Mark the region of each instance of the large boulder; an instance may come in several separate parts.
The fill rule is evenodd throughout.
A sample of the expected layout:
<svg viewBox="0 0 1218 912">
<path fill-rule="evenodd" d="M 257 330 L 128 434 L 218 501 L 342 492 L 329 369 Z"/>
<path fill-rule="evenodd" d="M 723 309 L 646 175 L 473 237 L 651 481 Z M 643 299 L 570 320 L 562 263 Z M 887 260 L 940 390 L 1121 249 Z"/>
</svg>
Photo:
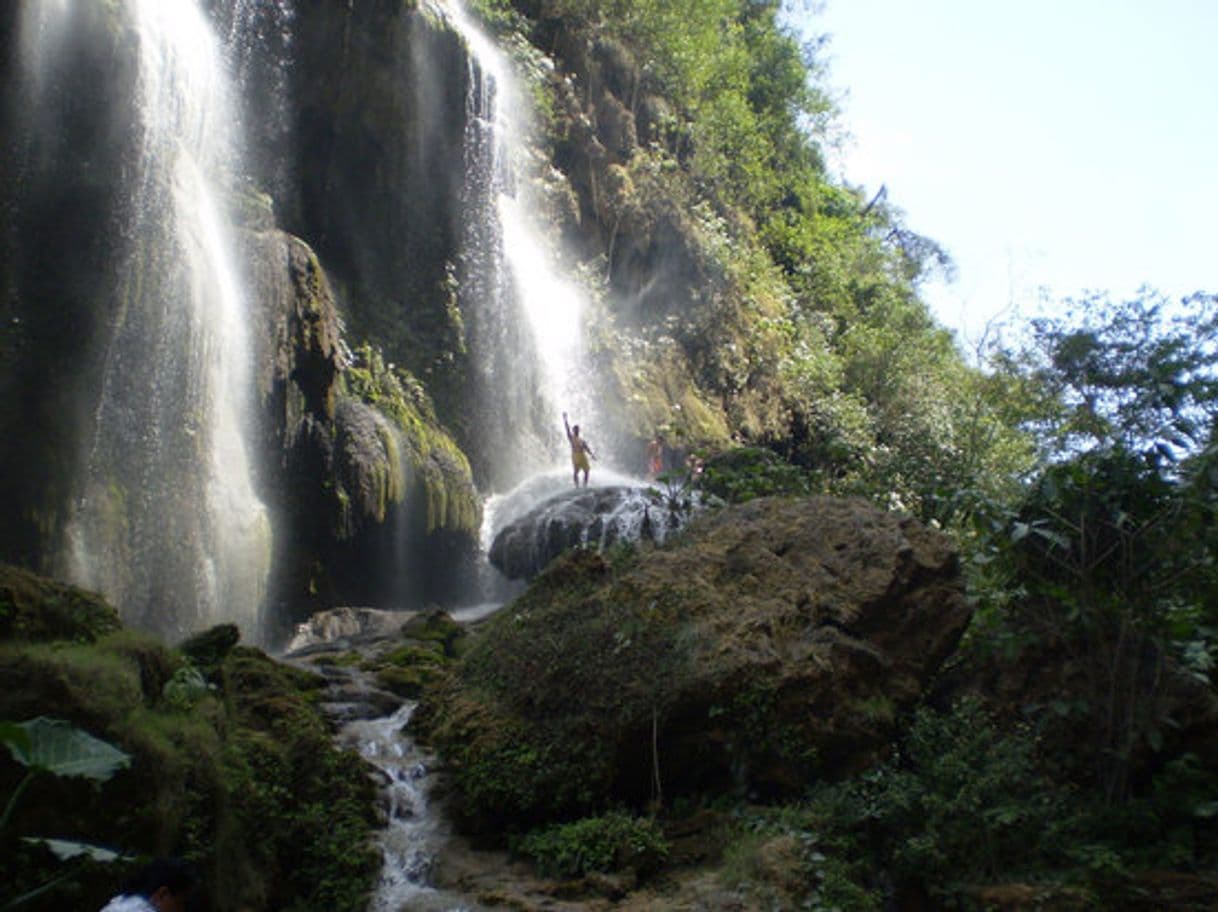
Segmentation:
<svg viewBox="0 0 1218 912">
<path fill-rule="evenodd" d="M 898 717 L 920 698 L 931 676 L 954 648 L 971 617 L 950 540 L 906 516 L 882 511 L 864 502 L 823 497 L 795 500 L 761 499 L 700 518 L 662 548 L 642 550 L 630 566 L 582 548 L 553 563 L 523 596 L 487 623 L 452 681 L 425 698 L 414 724 L 437 745 L 452 769 L 457 816 L 470 828 L 524 826 L 593 810 L 613 800 L 644 803 L 661 788 L 666 796 L 692 791 L 796 794 L 815 776 L 844 774 L 864 768 L 889 741 Z"/>
</svg>

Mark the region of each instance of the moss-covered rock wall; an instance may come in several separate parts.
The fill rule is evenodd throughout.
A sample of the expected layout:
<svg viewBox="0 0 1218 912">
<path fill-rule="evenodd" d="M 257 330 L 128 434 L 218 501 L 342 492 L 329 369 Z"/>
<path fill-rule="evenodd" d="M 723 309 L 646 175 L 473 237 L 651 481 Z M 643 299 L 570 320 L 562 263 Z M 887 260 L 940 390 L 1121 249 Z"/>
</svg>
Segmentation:
<svg viewBox="0 0 1218 912">
<path fill-rule="evenodd" d="M 351 331 L 358 337 L 377 340 L 390 360 L 403 365 L 430 385 L 449 411 L 460 386 L 452 357 L 462 349 L 461 328 L 449 305 L 448 275 L 457 252 L 464 173 L 462 151 L 469 69 L 459 38 L 411 3 L 379 1 L 353 4 L 300 2 L 294 19 L 290 88 L 295 129 L 295 148 L 267 150 L 271 159 L 293 158 L 297 181 L 288 199 L 282 201 L 285 227 L 308 240 L 317 251 L 340 293 Z"/>
<path fill-rule="evenodd" d="M 482 509 L 466 457 L 438 421 L 429 396 L 414 376 L 386 362 L 379 348 L 366 343 L 353 349 L 346 341 L 328 276 L 313 250 L 298 238 L 266 226 L 247 231 L 250 274 L 256 278 L 258 389 L 262 406 L 263 492 L 274 508 L 277 557 L 272 598 L 284 607 L 275 617 L 280 635 L 313 611 L 344 603 L 408 609 L 448 592 L 476 551 Z"/>
</svg>

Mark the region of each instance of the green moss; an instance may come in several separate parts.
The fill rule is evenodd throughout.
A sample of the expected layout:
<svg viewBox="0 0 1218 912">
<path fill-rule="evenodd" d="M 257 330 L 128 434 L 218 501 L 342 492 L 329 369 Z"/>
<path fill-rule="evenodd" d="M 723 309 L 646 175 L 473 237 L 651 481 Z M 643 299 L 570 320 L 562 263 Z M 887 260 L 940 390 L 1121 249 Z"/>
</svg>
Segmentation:
<svg viewBox="0 0 1218 912">
<path fill-rule="evenodd" d="M 465 637 L 465 628 L 444 612 L 439 610 L 432 610 L 417 614 L 403 624 L 401 630 L 402 635 L 409 640 L 438 643 L 446 656 L 453 657 L 459 649 L 459 642 Z"/>
<path fill-rule="evenodd" d="M 576 550 L 554 562 L 522 597 L 478 628 L 451 684 L 428 691 L 415 724 L 451 762 L 467 826 L 505 830 L 600 812 L 622 784 L 623 763 L 646 768 L 647 738 L 656 714 L 664 715 L 674 679 L 685 674 L 688 653 L 660 598 L 637 599 L 623 592 L 608 594 L 603 587 L 614 583 L 608 563 L 597 552 Z"/>
<path fill-rule="evenodd" d="M 240 639 L 240 632 L 236 625 L 224 623 L 192 636 L 179 645 L 179 649 L 196 667 L 209 676 L 215 676 L 223 661 L 237 645 Z"/>
<path fill-rule="evenodd" d="M 436 680 L 439 674 L 435 666 L 416 665 L 403 667 L 391 666 L 380 669 L 376 674 L 377 686 L 408 699 L 418 698 L 426 685 Z"/>
<path fill-rule="evenodd" d="M 35 640 L 74 640 L 80 642 L 92 642 L 107 633 L 117 630 L 120 626 L 118 614 L 101 596 L 76 587 L 50 580 L 14 566 L 0 563 L 0 639 Z"/>
<path fill-rule="evenodd" d="M 377 666 L 394 666 L 406 668 L 419 665 L 430 666 L 437 666 L 443 663 L 444 659 L 443 645 L 437 643 L 430 646 L 422 646 L 410 645 L 399 647 L 375 661 Z"/>
<path fill-rule="evenodd" d="M 363 909 L 380 861 L 370 837 L 375 825 L 375 789 L 359 756 L 335 749 L 329 726 L 317 706 L 326 681 L 313 673 L 277 663 L 257 650 L 232 645 L 221 635 L 219 647 L 191 651 L 213 665 L 214 687 L 195 687 L 189 700 L 171 699 L 166 683 L 195 670 L 182 654 L 143 634 L 118 629 L 92 641 L 0 641 L 0 719 L 22 720 L 44 714 L 61 718 L 131 754 L 133 764 L 99 788 L 66 780 L 34 780 L 18 807 L 12 832 L 45 833 L 104 844 L 144 856 L 174 854 L 195 861 L 203 871 L 213 909 Z M 78 865 L 72 878 L 31 908 L 99 908 L 112 893 L 117 873 L 100 866 Z M 17 886 L 41 884 L 62 873 L 57 859 L 13 845 L 0 832 L 0 882 Z M 60 617 L 65 592 L 54 583 L 22 578 L 27 589 L 40 582 L 50 618 Z M 24 771 L 4 753 L 0 758 L 0 796 L 10 795 Z M 36 620 L 37 603 L 26 600 L 22 611 Z M 68 625 L 62 632 L 72 638 L 77 629 Z M 41 621 L 40 630 L 61 628 Z"/>
<path fill-rule="evenodd" d="M 323 654 L 315 656 L 310 659 L 310 664 L 319 667 L 358 667 L 366 660 L 357 652 L 351 651 L 338 654 Z"/>
<path fill-rule="evenodd" d="M 404 369 L 386 363 L 379 351 L 366 343 L 358 349 L 358 362 L 348 367 L 340 377 L 346 393 L 377 409 L 401 431 L 401 441 L 389 434 L 381 436 L 388 458 L 388 473 L 395 473 L 402 462 L 399 446 L 403 446 L 412 474 L 423 494 L 427 531 L 446 530 L 476 534 L 481 524 L 481 501 L 473 485 L 468 459 L 437 420 L 433 404 L 420 382 Z M 387 473 L 379 482 L 382 495 L 379 500 L 383 507 L 392 502 L 399 502 L 406 494 L 406 480 Z M 377 520 L 385 519 L 383 509 Z"/>
</svg>

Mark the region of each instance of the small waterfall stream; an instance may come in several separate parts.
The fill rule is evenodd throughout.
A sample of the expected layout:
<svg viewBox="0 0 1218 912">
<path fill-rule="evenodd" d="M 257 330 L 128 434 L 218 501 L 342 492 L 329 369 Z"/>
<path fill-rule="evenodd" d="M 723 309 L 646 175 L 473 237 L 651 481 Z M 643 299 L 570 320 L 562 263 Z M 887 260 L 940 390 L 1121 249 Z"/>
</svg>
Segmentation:
<svg viewBox="0 0 1218 912">
<path fill-rule="evenodd" d="M 330 697 L 322 706 L 338 725 L 337 744 L 357 751 L 376 770 L 385 824 L 378 840 L 383 860 L 382 871 L 368 907 L 369 912 L 474 912 L 482 907 L 463 897 L 434 885 L 434 874 L 439 855 L 449 836 L 448 822 L 430 806 L 436 759 L 403 731 L 418 704 L 412 700 L 404 700 L 377 689 L 369 673 L 349 666 L 315 666 L 307 658 L 353 648 L 373 652 L 390 638 L 409 613 L 367 612 L 365 617 L 345 618 L 318 632 L 302 632 L 295 641 L 296 653 L 289 653 L 288 660 L 314 671 L 322 670 L 330 679 Z M 474 613 L 456 619 L 471 623 L 479 617 Z"/>
<path fill-rule="evenodd" d="M 444 835 L 441 820 L 428 808 L 430 779 L 433 759 L 402 732 L 416 706 L 413 701 L 408 701 L 390 715 L 377 718 L 352 720 L 343 726 L 338 739 L 340 745 L 354 748 L 379 771 L 383 780 L 382 789 L 386 826 L 379 839 L 384 862 L 381 875 L 368 912 L 399 912 L 404 909 L 440 912 L 465 912 L 468 908 L 461 899 L 431 886 L 437 851 Z"/>
</svg>

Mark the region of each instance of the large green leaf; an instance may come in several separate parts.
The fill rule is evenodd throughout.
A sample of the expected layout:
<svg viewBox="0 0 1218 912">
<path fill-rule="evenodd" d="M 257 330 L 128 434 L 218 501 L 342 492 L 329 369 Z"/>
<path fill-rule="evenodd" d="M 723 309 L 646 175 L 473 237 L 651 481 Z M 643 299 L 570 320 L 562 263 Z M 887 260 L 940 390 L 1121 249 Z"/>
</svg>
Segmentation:
<svg viewBox="0 0 1218 912">
<path fill-rule="evenodd" d="M 0 743 L 14 746 L 19 749 L 28 751 L 30 747 L 30 738 L 26 731 L 19 723 L 0 721 Z"/>
<path fill-rule="evenodd" d="M 16 740 L 8 741 L 9 750 L 17 761 L 31 768 L 47 771 L 59 776 L 84 777 L 99 781 L 109 780 L 118 770 L 130 766 L 130 756 L 106 742 L 94 737 L 63 720 L 40 717 L 19 724 L 28 737 L 28 743 L 23 744 Z"/>
<path fill-rule="evenodd" d="M 112 850 L 93 844 L 70 840 L 36 837 L 23 837 L 24 842 L 46 846 L 61 860 L 67 860 L 82 856 L 88 856 L 91 860 L 108 863 L 124 859 L 126 856 Z"/>
</svg>

